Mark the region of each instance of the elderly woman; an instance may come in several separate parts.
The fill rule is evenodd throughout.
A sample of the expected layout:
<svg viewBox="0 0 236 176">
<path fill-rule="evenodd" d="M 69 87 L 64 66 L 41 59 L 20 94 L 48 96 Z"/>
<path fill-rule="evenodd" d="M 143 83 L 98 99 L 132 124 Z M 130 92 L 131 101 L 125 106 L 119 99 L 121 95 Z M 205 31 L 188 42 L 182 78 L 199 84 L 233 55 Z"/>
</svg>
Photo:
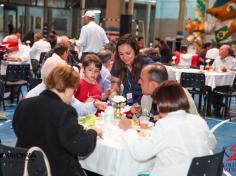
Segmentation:
<svg viewBox="0 0 236 176">
<path fill-rule="evenodd" d="M 101 135 L 101 130 L 97 129 L 92 129 L 86 130 L 80 125 L 78 123 L 76 110 L 71 106 L 69 104 L 74 93 L 75 89 L 77 89 L 79 85 L 80 76 L 78 72 L 75 71 L 71 68 L 65 65 L 60 65 L 55 68 L 50 73 L 46 80 L 46 88 L 39 96 L 26 99 L 20 102 L 16 109 L 13 119 L 13 127 L 17 138 L 17 142 L 16 146 L 27 148 L 34 146 L 38 146 L 44 150 L 49 160 L 51 168 L 52 175 L 61 176 L 69 175 L 72 176 L 83 176 L 85 175 L 77 159 L 78 156 L 86 156 L 93 152 L 96 145 L 97 135 Z"/>
<path fill-rule="evenodd" d="M 112 93 L 117 90 L 117 93 L 120 93 L 120 87 L 122 83 L 124 87 L 122 94 L 124 96 L 127 98 L 127 102 L 128 104 L 132 104 L 138 102 L 140 102 L 142 94 L 141 88 L 138 82 L 139 78 L 140 78 L 140 74 L 142 67 L 150 63 L 153 63 L 153 60 L 150 58 L 142 56 L 139 53 L 139 49 L 138 44 L 135 38 L 135 37 L 130 34 L 126 34 L 120 38 L 117 43 L 116 47 L 116 51 L 115 60 L 112 68 L 111 71 L 112 78 L 111 83 L 111 87 Z"/>
<path fill-rule="evenodd" d="M 165 81 L 157 88 L 153 94 L 153 98 L 156 103 L 161 118 L 157 121 L 151 132 L 151 136 L 148 138 L 144 138 L 141 140 L 135 135 L 136 131 L 134 130 L 128 130 L 131 126 L 130 120 L 126 119 L 122 120 L 119 125 L 122 129 L 127 130 L 124 134 L 123 138 L 128 145 L 129 150 L 132 156 L 137 160 L 144 161 L 156 157 L 155 165 L 151 171 L 150 170 L 152 176 L 167 176 L 176 175 L 180 176 L 187 175 L 188 170 L 191 162 L 194 157 L 208 155 L 210 150 L 214 148 L 216 144 L 215 138 L 210 131 L 205 121 L 200 116 L 191 114 L 188 113 L 189 105 L 187 97 L 182 87 L 176 81 Z"/>
</svg>

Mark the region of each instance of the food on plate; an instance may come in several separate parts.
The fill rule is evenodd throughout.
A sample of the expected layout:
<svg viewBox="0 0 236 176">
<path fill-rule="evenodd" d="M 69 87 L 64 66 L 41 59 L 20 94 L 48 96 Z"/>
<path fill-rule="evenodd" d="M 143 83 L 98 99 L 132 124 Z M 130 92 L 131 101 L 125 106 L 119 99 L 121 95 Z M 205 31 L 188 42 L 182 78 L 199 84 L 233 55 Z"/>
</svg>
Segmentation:
<svg viewBox="0 0 236 176">
<path fill-rule="evenodd" d="M 90 128 L 95 126 L 95 124 L 96 116 L 94 114 L 90 114 L 86 116 L 81 116 L 79 119 L 79 123 L 85 127 L 86 128 Z"/>
</svg>

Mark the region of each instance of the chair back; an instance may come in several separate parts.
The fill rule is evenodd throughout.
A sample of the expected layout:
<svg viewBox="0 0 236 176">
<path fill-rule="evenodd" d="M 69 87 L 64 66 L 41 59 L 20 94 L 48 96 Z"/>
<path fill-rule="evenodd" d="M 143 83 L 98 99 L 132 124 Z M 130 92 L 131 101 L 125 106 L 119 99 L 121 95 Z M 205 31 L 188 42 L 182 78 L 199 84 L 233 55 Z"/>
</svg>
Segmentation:
<svg viewBox="0 0 236 176">
<path fill-rule="evenodd" d="M 232 87 L 232 91 L 236 91 L 236 78 L 235 76 L 234 81 Z"/>
<path fill-rule="evenodd" d="M 1 104 L 4 100 L 5 84 L 4 81 L 1 75 L 0 76 L 0 107 L 1 105 Z"/>
<path fill-rule="evenodd" d="M 47 52 L 41 52 L 40 54 L 39 65 L 41 66 L 43 64 L 45 56 Z"/>
<path fill-rule="evenodd" d="M 203 156 L 201 157 L 197 157 L 193 158 L 187 176 L 222 176 L 223 168 L 223 159 L 225 150 L 224 150 L 220 152 L 212 155 Z"/>
<path fill-rule="evenodd" d="M 29 90 L 33 89 L 35 87 L 42 82 L 42 79 L 40 78 L 29 78 L 28 83 Z"/>
<path fill-rule="evenodd" d="M 40 68 L 39 61 L 35 59 L 31 59 L 32 70 L 35 76 L 36 75 L 37 75 L 39 71 Z"/>
<path fill-rule="evenodd" d="M 190 73 L 182 72 L 181 74 L 181 78 L 180 83 L 183 87 L 188 88 L 196 88 L 202 90 L 206 89 L 205 88 L 205 74 L 201 73 Z"/>
<path fill-rule="evenodd" d="M 16 65 L 10 64 L 7 66 L 6 73 L 6 81 L 10 81 L 12 82 L 22 80 L 28 80 L 28 78 L 30 74 L 30 64 L 24 64 L 18 65 L 18 64 Z"/>
<path fill-rule="evenodd" d="M 18 147 L 13 147 L 7 146 L 0 144 L 0 175 L 3 176 L 23 176 L 24 171 L 25 167 L 25 162 L 27 158 L 28 160 L 28 170 L 29 176 L 33 175 L 34 176 L 46 176 L 47 174 L 47 170 L 42 153 L 38 151 L 30 152 L 29 153 L 27 149 Z"/>
</svg>

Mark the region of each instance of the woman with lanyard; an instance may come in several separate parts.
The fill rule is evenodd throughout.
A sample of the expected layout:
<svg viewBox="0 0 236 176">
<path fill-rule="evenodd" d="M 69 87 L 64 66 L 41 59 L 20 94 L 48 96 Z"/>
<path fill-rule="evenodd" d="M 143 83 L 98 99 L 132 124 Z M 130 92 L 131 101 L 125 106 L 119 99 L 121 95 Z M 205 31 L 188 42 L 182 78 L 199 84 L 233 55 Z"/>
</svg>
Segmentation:
<svg viewBox="0 0 236 176">
<path fill-rule="evenodd" d="M 139 54 L 139 49 L 137 41 L 134 36 L 130 34 L 126 34 L 119 38 L 116 46 L 116 50 L 114 63 L 111 70 L 112 79 L 111 84 L 111 93 L 113 96 L 115 91 L 117 93 L 115 94 L 120 94 L 121 86 L 122 83 L 124 87 L 122 93 L 122 94 L 127 100 L 127 104 L 131 105 L 135 103 L 140 103 L 141 98 L 142 96 L 142 92 L 139 84 L 138 83 L 139 77 L 140 79 L 140 74 L 142 67 L 148 64 L 153 63 L 153 59 L 143 56 Z"/>
</svg>

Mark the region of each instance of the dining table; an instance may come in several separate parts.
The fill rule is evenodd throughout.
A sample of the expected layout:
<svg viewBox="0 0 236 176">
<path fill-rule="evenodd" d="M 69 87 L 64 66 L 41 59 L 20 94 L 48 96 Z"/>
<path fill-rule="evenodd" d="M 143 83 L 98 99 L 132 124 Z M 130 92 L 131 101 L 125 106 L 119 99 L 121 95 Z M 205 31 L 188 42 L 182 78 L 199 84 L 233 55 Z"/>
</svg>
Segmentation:
<svg viewBox="0 0 236 176">
<path fill-rule="evenodd" d="M 118 127 L 118 120 L 108 123 L 103 120 L 96 120 L 95 126 L 103 129 L 103 138 L 98 138 L 97 143 L 95 149 L 88 157 L 84 158 L 79 158 L 79 161 L 83 168 L 85 169 L 104 176 L 137 176 L 141 172 L 149 172 L 153 168 L 154 164 L 155 158 L 145 161 L 138 161 L 133 158 L 130 153 L 127 145 L 123 139 L 122 140 L 122 135 L 124 131 Z M 137 130 L 136 136 L 141 138 L 145 137 L 149 137 L 150 133 L 150 129 L 145 129 L 140 137 L 138 131 L 137 126 L 131 130 Z"/>
<path fill-rule="evenodd" d="M 205 75 L 206 80 L 205 81 L 205 85 L 209 86 L 212 90 L 218 86 L 230 86 L 233 84 L 235 76 L 235 72 L 231 71 L 224 72 L 216 71 L 210 71 L 197 69 L 191 68 L 187 68 L 175 66 L 166 66 L 168 73 L 168 75 L 171 75 L 172 79 L 174 79 L 178 81 L 176 82 L 180 82 L 182 72 L 191 73 L 204 73 Z"/>
</svg>

